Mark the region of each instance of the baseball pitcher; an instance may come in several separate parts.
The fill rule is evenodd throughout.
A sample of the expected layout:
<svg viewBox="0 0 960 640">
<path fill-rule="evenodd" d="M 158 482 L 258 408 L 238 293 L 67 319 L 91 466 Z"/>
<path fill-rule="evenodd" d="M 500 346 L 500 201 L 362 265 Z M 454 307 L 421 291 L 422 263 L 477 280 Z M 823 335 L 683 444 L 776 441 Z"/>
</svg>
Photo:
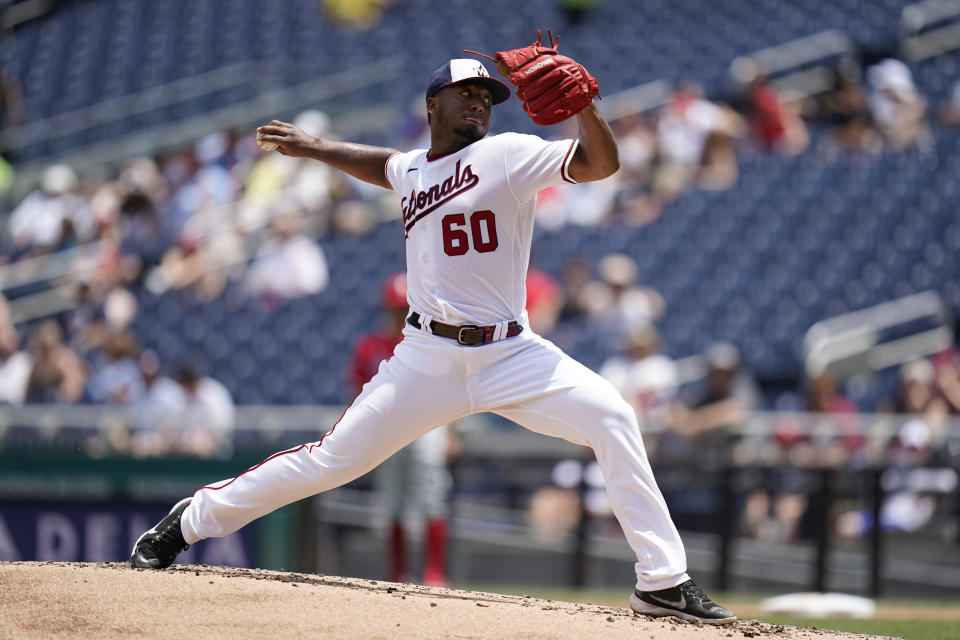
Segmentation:
<svg viewBox="0 0 960 640">
<path fill-rule="evenodd" d="M 493 106 L 509 99 L 511 91 L 474 59 L 449 59 L 429 77 L 425 94 L 431 138 L 430 148 L 405 152 L 309 136 L 291 124 L 275 121 L 258 129 L 259 140 L 286 155 L 312 158 L 399 194 L 406 248 L 409 314 L 402 341 L 338 421 L 320 440 L 278 453 L 240 475 L 200 488 L 137 541 L 131 556 L 132 566 L 159 569 L 169 566 L 181 550 L 203 538 L 223 536 L 284 505 L 342 485 L 373 469 L 396 451 L 436 427 L 477 412 L 494 412 L 531 430 L 592 448 L 603 471 L 610 503 L 636 556 L 636 587 L 629 600 L 634 610 L 645 615 L 670 616 L 706 623 L 730 623 L 737 617 L 709 599 L 687 575 L 685 552 L 647 460 L 633 409 L 607 381 L 531 330 L 523 307 L 537 192 L 552 185 L 600 180 L 611 176 L 619 167 L 615 137 L 593 102 L 598 82 L 574 60 L 558 54 L 552 38 L 549 47 L 534 45 L 496 54 L 497 67 L 514 84 L 528 114 L 540 125 L 578 117 L 579 139 L 547 141 L 537 136 L 508 133 L 487 137 Z"/>
</svg>

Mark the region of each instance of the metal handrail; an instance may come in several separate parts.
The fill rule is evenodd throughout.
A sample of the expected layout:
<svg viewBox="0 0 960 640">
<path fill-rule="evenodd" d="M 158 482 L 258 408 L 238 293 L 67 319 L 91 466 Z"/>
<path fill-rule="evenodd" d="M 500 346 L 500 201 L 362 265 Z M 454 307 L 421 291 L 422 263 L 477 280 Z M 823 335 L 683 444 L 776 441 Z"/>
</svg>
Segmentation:
<svg viewBox="0 0 960 640">
<path fill-rule="evenodd" d="M 901 13 L 901 26 L 904 33 L 916 33 L 931 25 L 944 20 L 960 16 L 960 0 L 924 0 L 904 7 Z"/>
<path fill-rule="evenodd" d="M 925 0 L 904 7 L 901 16 L 901 57 L 916 62 L 960 48 L 960 0 Z M 946 23 L 932 28 L 927 28 L 940 23 Z"/>
<path fill-rule="evenodd" d="M 846 33 L 838 29 L 829 29 L 808 36 L 759 50 L 744 56 L 739 56 L 731 62 L 731 69 L 745 60 L 751 61 L 767 74 L 771 75 L 834 55 L 849 53 L 854 50 L 853 42 Z"/>
<path fill-rule="evenodd" d="M 611 121 L 638 114 L 658 108 L 666 104 L 670 101 L 673 91 L 673 83 L 665 79 L 659 79 L 606 96 L 597 105 L 606 119 Z"/>
<path fill-rule="evenodd" d="M 952 316 L 949 307 L 937 292 L 925 291 L 860 310 L 844 314 L 815 323 L 807 332 L 803 341 L 807 372 L 815 373 L 831 367 L 842 361 L 859 358 L 858 367 L 866 371 L 878 370 L 943 350 L 953 344 Z M 937 323 L 931 328 L 894 340 L 881 343 L 879 337 L 880 330 L 924 318 L 930 318 Z"/>
<path fill-rule="evenodd" d="M 49 254 L 25 258 L 6 265 L 0 266 L 0 292 L 27 285 L 56 279 L 67 275 L 81 273 L 96 268 L 96 264 L 92 263 L 85 265 L 79 263 L 84 255 L 97 254 L 101 241 L 94 241 L 65 249 Z"/>
</svg>

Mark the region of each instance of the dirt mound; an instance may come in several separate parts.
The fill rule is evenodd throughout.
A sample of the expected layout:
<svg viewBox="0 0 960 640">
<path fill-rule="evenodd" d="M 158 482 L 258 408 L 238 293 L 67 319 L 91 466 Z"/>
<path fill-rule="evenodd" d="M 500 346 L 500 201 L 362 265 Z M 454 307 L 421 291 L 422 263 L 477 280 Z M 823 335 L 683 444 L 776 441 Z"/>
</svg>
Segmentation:
<svg viewBox="0 0 960 640">
<path fill-rule="evenodd" d="M 747 619 L 720 628 L 667 619 L 655 619 L 634 615 L 629 609 L 544 600 L 526 597 L 327 576 L 180 564 L 162 572 L 134 570 L 122 564 L 38 563 L 0 563 L 0 640 L 54 638 L 228 638 L 261 637 L 391 639 L 547 639 L 602 638 L 606 640 L 760 638 L 778 640 L 877 637 L 772 625 Z"/>
</svg>

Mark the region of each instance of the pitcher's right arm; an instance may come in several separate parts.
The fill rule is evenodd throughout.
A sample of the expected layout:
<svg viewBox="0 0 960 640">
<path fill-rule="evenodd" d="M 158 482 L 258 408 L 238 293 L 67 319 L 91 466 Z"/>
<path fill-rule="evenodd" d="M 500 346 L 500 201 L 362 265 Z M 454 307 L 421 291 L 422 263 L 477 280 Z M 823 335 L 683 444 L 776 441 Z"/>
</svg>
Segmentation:
<svg viewBox="0 0 960 640">
<path fill-rule="evenodd" d="M 393 189 L 385 175 L 385 165 L 388 158 L 398 152 L 393 149 L 340 141 L 311 135 L 289 123 L 273 120 L 270 124 L 262 126 L 257 129 L 258 142 L 273 143 L 277 145 L 277 151 L 288 156 L 312 158 L 325 163 L 358 179 L 388 189 Z"/>
</svg>

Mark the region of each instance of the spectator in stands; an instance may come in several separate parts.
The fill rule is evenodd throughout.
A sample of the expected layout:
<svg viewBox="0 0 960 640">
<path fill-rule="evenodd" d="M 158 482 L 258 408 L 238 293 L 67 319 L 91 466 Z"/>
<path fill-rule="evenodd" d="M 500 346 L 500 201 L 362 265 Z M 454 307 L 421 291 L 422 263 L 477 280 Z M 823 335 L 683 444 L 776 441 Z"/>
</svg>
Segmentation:
<svg viewBox="0 0 960 640">
<path fill-rule="evenodd" d="M 7 129 L 19 126 L 23 121 L 25 113 L 22 87 L 18 79 L 12 74 L 8 72 L 5 66 L 0 66 L 0 129 Z M 3 155 L 8 161 L 13 161 L 8 149 Z"/>
<path fill-rule="evenodd" d="M 111 332 L 121 332 L 126 330 L 137 316 L 139 306 L 136 298 L 130 290 L 117 283 L 122 277 L 117 264 L 99 264 L 104 268 L 85 270 L 81 273 L 75 289 L 74 306 L 63 313 L 60 322 L 64 332 L 64 341 L 83 358 L 88 358 L 90 353 L 101 348 Z M 111 262 L 116 256 L 106 243 L 100 243 L 96 252 L 92 251 L 81 259 L 78 264 L 86 262 L 88 267 L 93 263 Z"/>
<path fill-rule="evenodd" d="M 888 410 L 898 413 L 914 414 L 920 416 L 927 416 L 940 425 L 948 412 L 948 404 L 944 397 L 939 393 L 936 383 L 936 372 L 933 363 L 926 359 L 917 359 L 904 363 L 900 368 L 900 377 L 899 384 L 895 397 L 881 405 L 881 410 Z"/>
<path fill-rule="evenodd" d="M 25 112 L 24 107 L 22 86 L 16 76 L 8 72 L 5 66 L 0 65 L 0 129 L 7 130 L 20 126 L 23 122 Z M 7 196 L 13 180 L 13 166 L 18 160 L 18 153 L 16 147 L 10 140 L 0 152 L 0 196 Z M 0 249 L 5 248 L 0 243 Z"/>
<path fill-rule="evenodd" d="M 834 375 L 829 371 L 823 371 L 808 376 L 806 384 L 807 410 L 811 412 L 841 414 L 858 412 L 856 405 L 840 391 Z"/>
<path fill-rule="evenodd" d="M 297 209 L 285 209 L 271 220 L 272 235 L 261 244 L 249 266 L 245 280 L 245 286 L 250 293 L 260 297 L 269 303 L 278 299 L 298 298 L 317 294 L 327 287 L 329 276 L 325 255 L 317 242 L 305 235 L 302 230 L 303 220 L 302 212 Z"/>
<path fill-rule="evenodd" d="M 552 276 L 546 272 L 530 267 L 528 271 L 526 281 L 526 309 L 531 327 L 535 331 L 542 335 L 549 335 L 556 324 L 562 302 L 562 295 L 560 286 Z"/>
<path fill-rule="evenodd" d="M 660 432 L 672 425 L 679 385 L 679 375 L 674 361 L 660 351 L 661 337 L 653 324 L 642 324 L 630 328 L 623 353 L 607 359 L 601 367 L 599 373 L 610 382 L 633 407 L 637 414 L 641 428 L 647 432 Z"/>
<path fill-rule="evenodd" d="M 937 110 L 939 121 L 944 125 L 954 127 L 960 126 L 960 80 L 957 80 L 954 84 L 951 91 L 949 99 L 939 104 Z"/>
<path fill-rule="evenodd" d="M 178 419 L 184 408 L 185 394 L 179 383 L 163 373 L 159 356 L 155 351 L 148 349 L 143 351 L 137 361 L 143 391 L 131 406 L 132 421 L 129 426 L 133 432 L 131 442 L 131 452 L 138 457 L 165 455 L 175 448 L 174 436 L 177 432 Z"/>
<path fill-rule="evenodd" d="M 363 235 L 372 230 L 374 226 L 384 220 L 383 209 L 377 202 L 372 202 L 356 197 L 351 197 L 338 201 L 334 206 L 330 220 L 332 229 L 335 233 L 346 235 Z"/>
<path fill-rule="evenodd" d="M 322 0 L 324 15 L 332 21 L 346 27 L 364 30 L 369 30 L 375 28 L 379 22 L 383 9 L 391 4 L 393 0 Z"/>
<path fill-rule="evenodd" d="M 924 466 L 932 463 L 936 465 L 935 454 L 937 443 L 942 442 L 942 432 L 937 432 L 929 422 L 918 416 L 907 420 L 902 424 L 890 441 L 885 456 L 887 462 L 893 466 L 903 469 L 911 469 Z"/>
<path fill-rule="evenodd" d="M 386 504 L 389 520 L 389 530 L 387 538 L 388 564 L 387 581 L 405 582 L 407 578 L 407 520 L 411 515 L 425 522 L 425 538 L 424 561 L 421 577 L 423 585 L 446 586 L 446 551 L 449 525 L 447 518 L 449 491 L 452 480 L 446 464 L 456 448 L 457 439 L 449 426 L 442 426 L 425 434 L 381 464 L 375 472 L 375 483 Z M 350 385 L 357 394 L 377 371 L 382 361 L 391 357 L 396 346 L 401 341 L 408 311 L 405 273 L 394 273 L 385 280 L 381 296 L 384 324 L 379 331 L 361 336 L 355 346 L 348 375 Z"/>
<path fill-rule="evenodd" d="M 166 166 L 167 181 L 171 186 L 169 209 L 164 215 L 172 226 L 173 236 L 183 244 L 194 245 L 205 240 L 207 235 L 222 218 L 219 208 L 233 202 L 239 192 L 239 185 L 224 165 L 228 142 L 226 134 L 214 133 L 202 138 L 194 147 L 180 150 Z"/>
<path fill-rule="evenodd" d="M 905 63 L 893 58 L 887 58 L 867 69 L 867 78 L 870 89 L 869 100 L 873 120 L 880 132 L 891 146 L 897 150 L 913 147 L 925 148 L 929 146 L 932 138 L 927 117 L 928 103 L 919 93 L 914 83 L 912 73 Z"/>
<path fill-rule="evenodd" d="M 740 136 L 743 128 L 742 120 L 733 110 L 715 103 L 705 98 L 702 88 L 691 82 L 680 83 L 670 102 L 659 111 L 656 125 L 657 153 L 654 169 L 653 188 L 655 195 L 665 202 L 670 202 L 681 192 L 694 185 L 708 189 L 728 189 L 736 183 L 738 172 L 737 162 L 732 140 Z"/>
<path fill-rule="evenodd" d="M 23 404 L 26 397 L 28 384 L 32 367 L 32 359 L 28 353 L 20 349 L 20 338 L 12 319 L 9 305 L 4 297 L 0 293 L 0 405 L 6 404 L 17 405 Z"/>
<path fill-rule="evenodd" d="M 810 143 L 810 136 L 805 124 L 795 109 L 784 101 L 783 96 L 769 83 L 767 78 L 760 70 L 755 68 L 744 89 L 747 124 L 753 141 L 761 150 L 789 155 L 796 155 L 806 151 Z"/>
<path fill-rule="evenodd" d="M 625 254 L 614 253 L 606 256 L 599 262 L 598 269 L 600 280 L 589 283 L 587 289 L 584 293 L 589 311 L 589 320 L 604 333 L 607 349 L 614 351 L 622 347 L 632 328 L 649 324 L 661 318 L 665 309 L 665 303 L 660 293 L 654 289 L 637 284 L 638 276 L 638 268 L 636 262 Z"/>
<path fill-rule="evenodd" d="M 79 401 L 82 397 L 87 376 L 87 366 L 71 348 L 63 343 L 63 336 L 61 328 L 55 321 L 47 320 L 38 324 L 31 337 L 29 349 L 33 365 L 29 379 L 27 391 L 27 403 L 54 403 L 69 404 Z"/>
<path fill-rule="evenodd" d="M 32 192 L 13 210 L 8 222 L 8 228 L 14 243 L 14 249 L 22 254 L 31 251 L 35 253 L 45 253 L 70 246 L 78 242 L 85 242 L 93 237 L 95 230 L 94 222 L 86 202 L 75 192 L 78 186 L 78 179 L 74 170 L 65 165 L 53 165 L 45 170 L 39 189 Z"/>
<path fill-rule="evenodd" d="M 125 287 L 114 285 L 97 278 L 82 280 L 76 284 L 75 306 L 64 313 L 61 321 L 64 329 L 64 340 L 80 357 L 87 358 L 91 352 L 101 348 L 111 332 L 123 332 L 130 326 L 138 311 L 138 304 L 135 296 Z"/>
<path fill-rule="evenodd" d="M 158 204 L 164 197 L 165 184 L 155 162 L 149 158 L 135 158 L 126 165 L 121 172 L 117 182 L 119 189 L 118 213 L 121 232 L 121 252 L 126 259 L 136 260 L 135 271 L 137 278 L 146 269 L 151 268 L 160 263 L 164 251 L 170 242 L 170 238 L 165 237 L 163 225 L 158 209 Z"/>
<path fill-rule="evenodd" d="M 826 123 L 830 128 L 830 137 L 835 144 L 844 150 L 877 153 L 882 150 L 882 139 L 872 123 L 872 118 L 866 90 L 860 81 L 858 68 L 852 68 L 847 65 L 842 65 L 834 71 L 834 86 L 817 101 L 814 117 Z"/>
<path fill-rule="evenodd" d="M 74 307 L 64 312 L 61 322 L 64 332 L 64 341 L 81 356 L 85 358 L 87 353 L 101 345 L 106 334 L 103 319 L 103 309 L 101 292 L 96 291 L 89 281 L 81 279 L 76 285 L 73 299 Z"/>
<path fill-rule="evenodd" d="M 119 221 L 119 208 L 122 195 L 120 186 L 117 180 L 109 179 L 105 176 L 96 176 L 94 180 L 88 181 L 84 186 L 83 190 L 88 198 L 88 203 L 91 215 L 98 229 L 110 225 L 116 225 Z"/>
<path fill-rule="evenodd" d="M 653 222 L 659 218 L 664 204 L 652 189 L 654 163 L 657 153 L 657 137 L 653 125 L 642 115 L 621 118 L 611 123 L 618 141 L 620 162 L 619 179 L 620 188 L 616 195 L 613 218 L 631 225 L 643 225 Z"/>
<path fill-rule="evenodd" d="M 587 293 L 592 287 L 592 272 L 590 263 L 581 256 L 573 256 L 565 260 L 562 269 L 561 287 L 562 291 L 562 300 L 557 321 L 562 324 L 578 324 L 587 317 L 589 310 L 588 297 Z"/>
<path fill-rule="evenodd" d="M 565 24 L 571 27 L 577 27 L 589 20 L 590 14 L 594 12 L 599 4 L 601 0 L 557 0 L 557 4 L 561 11 L 564 17 Z"/>
<path fill-rule="evenodd" d="M 174 380 L 179 384 L 184 395 L 182 407 L 177 417 L 174 450 L 179 453 L 201 457 L 207 457 L 227 455 L 232 451 L 231 439 L 235 416 L 235 409 L 232 397 L 228 389 L 220 382 L 208 376 L 201 375 L 196 367 L 190 364 L 179 367 L 174 376 Z"/>
<path fill-rule="evenodd" d="M 935 373 L 935 383 L 937 391 L 946 403 L 950 414 L 960 414 L 960 351 L 956 346 L 952 346 L 936 354 L 932 357 Z"/>
<path fill-rule="evenodd" d="M 879 412 L 891 411 L 897 413 L 914 415 L 912 421 L 920 424 L 911 427 L 917 434 L 921 430 L 928 432 L 930 440 L 940 441 L 943 437 L 949 412 L 949 404 L 937 387 L 936 372 L 934 364 L 929 359 L 917 359 L 901 364 L 899 384 L 895 396 L 882 403 L 878 408 Z"/>
<path fill-rule="evenodd" d="M 755 410 L 759 404 L 759 392 L 753 379 L 743 367 L 739 351 L 734 345 L 726 343 L 715 343 L 703 353 L 706 365 L 705 388 L 689 405 L 691 411 L 684 418 L 681 430 L 690 435 L 694 435 L 740 425 L 750 411 Z"/>
<path fill-rule="evenodd" d="M 170 288 L 190 287 L 199 298 L 209 300 L 220 296 L 226 284 L 224 268 L 242 261 L 244 250 L 233 216 L 233 204 L 239 192 L 239 185 L 226 166 L 229 140 L 227 134 L 217 133 L 202 138 L 193 148 L 181 150 L 164 165 L 163 172 L 171 191 L 161 213 L 166 233 L 177 243 L 166 251 L 159 267 L 152 272 L 146 285 L 159 294 Z"/>
<path fill-rule="evenodd" d="M 801 537 L 804 516 L 808 511 L 809 500 L 808 496 L 813 490 L 809 469 L 820 464 L 809 432 L 804 429 L 803 419 L 790 416 L 779 420 L 774 426 L 771 440 L 761 445 L 756 445 L 756 453 L 763 456 L 762 480 L 757 487 L 748 493 L 744 502 L 743 523 L 748 535 L 759 539 L 793 543 Z M 753 462 L 748 458 L 744 462 Z"/>
<path fill-rule="evenodd" d="M 140 156 L 130 159 L 123 163 L 118 176 L 118 182 L 122 193 L 127 195 L 138 194 L 145 198 L 148 202 L 139 207 L 130 206 L 131 210 L 139 208 L 156 208 L 160 202 L 165 201 L 169 196 L 169 186 L 162 172 L 156 158 Z M 160 215 L 155 210 L 154 215 Z"/>
<path fill-rule="evenodd" d="M 755 382 L 742 365 L 739 349 L 729 343 L 715 343 L 706 350 L 703 357 L 706 367 L 703 389 L 676 412 L 672 430 L 665 432 L 658 445 L 662 456 L 696 458 L 705 468 L 714 469 L 723 468 L 740 438 L 733 430 L 740 426 L 750 413 L 759 407 L 759 392 Z"/>
<path fill-rule="evenodd" d="M 914 397 L 911 401 L 915 408 L 926 407 L 922 412 L 914 412 L 915 417 L 903 423 L 890 443 L 886 453 L 886 460 L 898 473 L 891 473 L 889 486 L 884 486 L 889 493 L 884 508 L 885 525 L 892 530 L 915 531 L 938 515 L 946 522 L 952 522 L 956 514 L 956 489 L 960 481 L 957 471 L 958 449 L 956 436 L 951 436 L 937 399 L 942 399 L 933 385 L 933 398 L 929 394 L 930 390 L 920 391 L 913 388 Z M 936 376 L 928 367 L 911 362 L 904 365 L 903 378 L 911 380 L 912 385 L 925 384 Z M 929 364 L 927 360 L 916 361 Z"/>
<path fill-rule="evenodd" d="M 139 345 L 135 336 L 128 331 L 112 331 L 104 340 L 100 363 L 96 365 L 87 385 L 87 395 L 91 401 L 98 403 L 129 404 L 137 400 L 143 392 L 142 380 L 136 360 L 139 350 Z"/>
<path fill-rule="evenodd" d="M 955 464 L 951 464 L 950 455 L 941 434 L 937 433 L 928 420 L 919 415 L 903 423 L 889 442 L 884 461 L 888 467 L 883 477 L 885 495 L 880 515 L 881 528 L 885 531 L 914 532 L 938 520 L 944 524 L 954 521 L 956 515 L 955 492 L 958 485 L 958 477 Z M 838 533 L 844 537 L 855 538 L 867 535 L 874 527 L 873 513 L 867 509 L 849 511 L 840 515 L 837 525 Z M 910 363 L 906 376 L 919 375 L 925 382 L 929 373 Z"/>
<path fill-rule="evenodd" d="M 825 414 L 823 418 L 831 422 L 834 435 L 833 441 L 819 452 L 822 465 L 839 466 L 847 462 L 850 458 L 864 453 L 864 447 L 866 440 L 862 425 L 858 415 L 859 410 L 855 403 L 842 393 L 833 373 L 828 370 L 810 373 L 805 382 L 805 388 L 807 400 L 807 410 L 816 413 Z"/>
<path fill-rule="evenodd" d="M 295 158 L 276 153 L 259 151 L 259 155 L 246 178 L 244 193 L 237 212 L 237 221 L 245 234 L 255 233 L 266 227 L 279 204 L 300 207 L 306 215 L 306 225 L 313 235 L 324 233 L 329 229 L 335 199 L 340 188 L 338 174 L 328 166 L 305 158 Z M 323 111 L 307 110 L 298 115 L 293 124 L 312 135 L 329 136 L 330 119 Z"/>
</svg>

